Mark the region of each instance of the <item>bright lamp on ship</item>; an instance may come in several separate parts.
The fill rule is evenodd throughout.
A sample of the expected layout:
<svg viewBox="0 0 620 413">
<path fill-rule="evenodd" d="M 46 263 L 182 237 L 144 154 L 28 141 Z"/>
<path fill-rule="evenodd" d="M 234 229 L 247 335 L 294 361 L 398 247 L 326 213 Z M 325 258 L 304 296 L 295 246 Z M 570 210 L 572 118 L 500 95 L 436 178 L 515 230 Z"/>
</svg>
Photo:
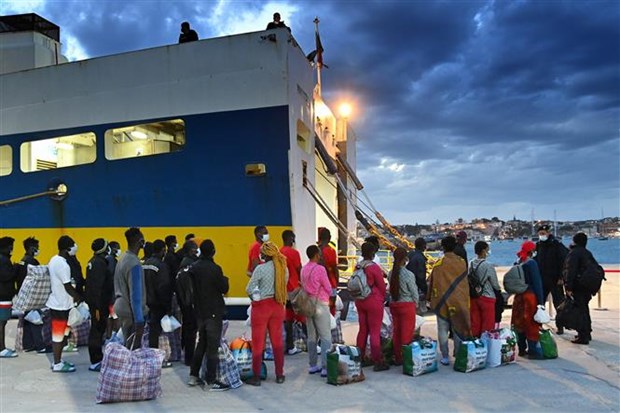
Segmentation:
<svg viewBox="0 0 620 413">
<path fill-rule="evenodd" d="M 345 102 L 340 104 L 338 109 L 340 117 L 347 118 L 351 115 L 352 111 L 352 106 L 348 103 Z"/>
</svg>

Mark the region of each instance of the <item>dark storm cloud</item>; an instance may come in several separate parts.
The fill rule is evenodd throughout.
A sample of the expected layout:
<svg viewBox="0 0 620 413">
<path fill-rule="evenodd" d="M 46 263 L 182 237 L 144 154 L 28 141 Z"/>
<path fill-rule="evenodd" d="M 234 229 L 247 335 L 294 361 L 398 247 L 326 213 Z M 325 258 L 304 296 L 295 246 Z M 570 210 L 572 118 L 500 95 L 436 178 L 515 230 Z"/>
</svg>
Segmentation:
<svg viewBox="0 0 620 413">
<path fill-rule="evenodd" d="M 619 214 L 620 160 L 619 122 L 620 110 L 620 12 L 617 1 L 335 1 L 275 3 L 254 2 L 156 1 L 47 1 L 38 12 L 58 24 L 79 41 L 88 56 L 93 57 L 177 42 L 180 21 L 189 20 L 203 38 L 234 33 L 233 26 L 243 30 L 261 30 L 267 21 L 255 21 L 259 15 L 266 20 L 276 8 L 291 10 L 287 22 L 306 54 L 314 49 L 314 17 L 319 15 L 325 62 L 331 67 L 323 72 L 323 92 L 330 103 L 347 96 L 360 105 L 351 122 L 358 135 L 358 171 L 379 208 L 395 222 L 424 222 L 476 216 L 526 217 L 534 206 L 540 214 L 550 214 L 557 207 L 560 219 L 594 217 L 603 205 L 609 213 Z"/>
</svg>

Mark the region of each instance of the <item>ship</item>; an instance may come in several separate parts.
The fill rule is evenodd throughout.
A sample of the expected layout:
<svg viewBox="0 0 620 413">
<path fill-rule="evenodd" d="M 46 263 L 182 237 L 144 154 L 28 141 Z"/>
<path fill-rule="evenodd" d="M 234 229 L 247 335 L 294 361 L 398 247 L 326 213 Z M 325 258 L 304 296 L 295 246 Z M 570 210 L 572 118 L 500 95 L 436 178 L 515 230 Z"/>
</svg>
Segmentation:
<svg viewBox="0 0 620 413">
<path fill-rule="evenodd" d="M 77 241 L 79 259 L 83 264 L 91 258 L 90 242 L 99 237 L 125 245 L 124 231 L 133 225 L 141 228 L 147 240 L 163 239 L 171 234 L 182 240 L 185 234 L 194 233 L 197 238 L 214 240 L 217 251 L 215 259 L 231 282 L 226 301 L 231 317 L 243 313 L 250 301 L 246 293 L 248 251 L 254 240 L 254 226 L 266 225 L 274 242 L 280 246 L 282 231 L 293 229 L 299 251 L 316 242 L 320 228 L 329 228 L 336 247 L 343 256 L 349 252 L 355 229 L 355 198 L 356 137 L 346 118 L 336 114 L 322 97 L 318 63 L 310 60 L 287 29 L 253 32 L 170 45 L 70 62 L 60 54 L 60 27 L 36 14 L 0 16 L 0 235 L 16 238 L 15 256 L 20 254 L 20 241 L 33 235 L 40 240 L 42 264 L 57 253 L 57 239 L 65 233 Z"/>
</svg>

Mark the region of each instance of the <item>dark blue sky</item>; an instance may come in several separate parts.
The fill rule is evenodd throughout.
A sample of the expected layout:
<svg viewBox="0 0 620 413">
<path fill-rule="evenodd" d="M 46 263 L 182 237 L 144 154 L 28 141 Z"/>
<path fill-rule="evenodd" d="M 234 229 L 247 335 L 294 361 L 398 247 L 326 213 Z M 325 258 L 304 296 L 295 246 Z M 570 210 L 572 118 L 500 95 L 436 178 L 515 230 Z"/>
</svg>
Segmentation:
<svg viewBox="0 0 620 413">
<path fill-rule="evenodd" d="M 323 73 L 323 93 L 332 106 L 346 98 L 356 105 L 350 122 L 358 137 L 358 172 L 377 208 L 393 223 L 423 223 L 480 217 L 521 218 L 551 219 L 555 210 L 560 221 L 600 217 L 602 208 L 606 216 L 620 216 L 620 5 L 615 1 L 176 1 L 1 0 L 0 14 L 35 12 L 61 26 L 65 54 L 76 60 L 177 42 L 179 22 L 189 20 L 203 38 L 263 29 L 274 11 L 279 11 L 305 51 L 314 49 L 313 18 L 319 15 L 325 62 L 330 66 Z"/>
</svg>

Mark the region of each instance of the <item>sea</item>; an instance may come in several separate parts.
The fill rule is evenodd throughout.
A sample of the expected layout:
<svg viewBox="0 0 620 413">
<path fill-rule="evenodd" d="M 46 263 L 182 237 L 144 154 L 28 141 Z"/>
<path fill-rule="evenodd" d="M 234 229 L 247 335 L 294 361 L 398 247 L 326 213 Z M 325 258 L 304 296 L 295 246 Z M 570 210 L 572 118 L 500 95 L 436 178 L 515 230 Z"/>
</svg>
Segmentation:
<svg viewBox="0 0 620 413">
<path fill-rule="evenodd" d="M 587 247 L 592 253 L 597 261 L 601 264 L 620 264 L 620 238 L 610 238 L 606 240 L 600 240 L 596 238 L 590 238 L 587 243 Z M 524 240 L 498 240 L 490 242 L 490 249 L 491 253 L 487 260 L 498 266 L 512 266 L 517 259 L 516 254 Z M 475 242 L 470 241 L 465 245 L 469 260 L 475 257 L 474 250 L 474 246 Z M 571 237 L 563 237 L 562 243 L 568 247 L 572 241 Z"/>
</svg>

